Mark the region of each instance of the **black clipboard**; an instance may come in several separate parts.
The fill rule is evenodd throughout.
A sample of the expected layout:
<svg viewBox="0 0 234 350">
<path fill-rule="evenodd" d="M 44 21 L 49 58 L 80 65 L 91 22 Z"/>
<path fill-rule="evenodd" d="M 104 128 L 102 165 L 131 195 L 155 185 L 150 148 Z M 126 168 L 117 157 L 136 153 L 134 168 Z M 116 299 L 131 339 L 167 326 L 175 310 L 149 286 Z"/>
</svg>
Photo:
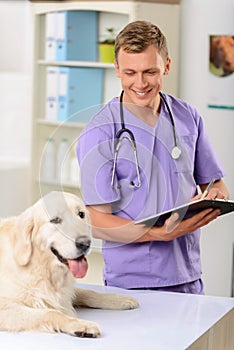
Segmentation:
<svg viewBox="0 0 234 350">
<path fill-rule="evenodd" d="M 200 200 L 193 201 L 166 211 L 150 216 L 146 218 L 135 221 L 135 224 L 144 224 L 148 226 L 159 226 L 163 225 L 166 219 L 170 217 L 174 212 L 180 214 L 178 220 L 182 220 L 192 216 L 202 210 L 209 208 L 217 209 L 221 209 L 220 216 L 234 211 L 234 201 L 229 200 L 217 199 L 214 200 L 210 199 L 198 199 Z"/>
</svg>

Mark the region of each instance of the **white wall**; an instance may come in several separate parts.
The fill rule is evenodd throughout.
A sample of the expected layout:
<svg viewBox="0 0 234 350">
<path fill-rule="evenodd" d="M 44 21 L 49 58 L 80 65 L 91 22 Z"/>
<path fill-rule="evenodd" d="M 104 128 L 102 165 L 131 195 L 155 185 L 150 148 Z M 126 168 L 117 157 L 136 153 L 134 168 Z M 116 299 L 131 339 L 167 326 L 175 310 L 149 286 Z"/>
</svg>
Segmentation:
<svg viewBox="0 0 234 350">
<path fill-rule="evenodd" d="M 30 8 L 30 3 L 26 0 L 18 1 L 0 1 L 0 45 L 1 49 L 0 62 L 0 104 L 1 108 L 0 113 L 0 191 L 1 195 L 0 208 L 0 217 L 8 215 L 15 215 L 24 210 L 28 203 L 28 178 L 30 153 L 31 131 L 30 115 L 31 105 L 31 78 L 32 56 L 32 26 Z"/>
<path fill-rule="evenodd" d="M 30 9 L 30 3 L 26 0 L 18 1 L 0 1 L 0 45 L 1 49 L 0 62 L 0 96 L 1 108 L 0 119 L 1 123 L 0 134 L 0 159 L 3 158 L 9 160 L 21 159 L 25 161 L 29 161 L 30 141 L 30 119 L 31 97 L 31 78 L 32 56 L 32 27 Z"/>
<path fill-rule="evenodd" d="M 181 46 L 180 97 L 186 100 L 195 106 L 203 116 L 209 136 L 222 162 L 227 174 L 225 181 L 230 191 L 230 195 L 233 200 L 234 196 L 234 181 L 233 142 L 234 120 L 234 111 L 221 110 L 215 109 L 210 109 L 206 106 L 210 101 L 212 91 L 216 90 L 217 95 L 224 94 L 232 94 L 234 105 L 234 85 L 231 91 L 227 87 L 225 92 L 221 87 L 218 80 L 228 78 L 218 78 L 212 80 L 208 70 L 209 64 L 209 35 L 216 34 L 220 34 L 234 35 L 234 23 L 233 18 L 234 8 L 234 4 L 233 0 L 189 0 L 182 0 L 181 5 Z M 202 240 L 202 256 L 204 279 L 207 294 L 230 296 L 231 289 L 232 259 L 232 248 L 234 240 L 234 215 L 230 214 L 224 217 L 219 218 L 213 223 L 203 229 Z"/>
</svg>

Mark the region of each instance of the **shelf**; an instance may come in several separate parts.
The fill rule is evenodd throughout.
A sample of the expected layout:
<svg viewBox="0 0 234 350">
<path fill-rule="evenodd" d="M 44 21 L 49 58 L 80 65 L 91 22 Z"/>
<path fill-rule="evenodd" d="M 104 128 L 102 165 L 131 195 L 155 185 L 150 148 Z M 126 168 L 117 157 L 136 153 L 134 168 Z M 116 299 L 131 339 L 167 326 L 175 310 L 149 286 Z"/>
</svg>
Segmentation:
<svg viewBox="0 0 234 350">
<path fill-rule="evenodd" d="M 34 13 L 38 15 L 47 13 L 49 11 L 77 10 L 88 10 L 101 11 L 111 13 L 115 13 L 119 14 L 128 15 L 133 11 L 136 5 L 134 1 L 112 1 L 108 0 L 102 1 L 98 0 L 90 1 L 84 0 L 86 1 L 73 1 L 75 0 L 69 1 L 51 1 L 48 5 L 48 0 L 41 1 L 39 0 L 34 2 L 34 6 L 33 7 Z"/>
<path fill-rule="evenodd" d="M 181 0 L 131 0 L 134 2 L 138 2 L 140 1 L 144 3 L 145 2 L 156 3 L 173 4 L 180 4 Z M 30 0 L 28 1 L 35 2 L 45 2 L 48 0 Z M 83 0 L 83 2 L 89 1 L 93 1 L 93 2 L 97 1 L 100 2 L 100 0 Z M 110 0 L 101 0 L 104 2 L 108 2 Z M 67 1 L 65 0 L 57 0 L 57 2 L 62 1 Z M 121 1 L 127 1 L 125 0 L 118 0 Z"/>
<path fill-rule="evenodd" d="M 48 66 L 57 66 L 76 67 L 82 67 L 99 68 L 114 69 L 114 64 L 112 63 L 93 62 L 89 61 L 49 61 L 41 59 L 37 61 L 39 65 Z"/>
<path fill-rule="evenodd" d="M 50 181 L 39 179 L 41 180 L 37 180 L 38 183 L 43 185 L 52 186 L 58 186 L 65 187 L 74 188 L 78 190 L 80 190 L 80 188 L 77 184 L 68 182 L 66 183 L 62 183 L 55 181 Z"/>
<path fill-rule="evenodd" d="M 37 119 L 36 122 L 37 124 L 49 126 L 54 127 L 54 126 L 57 127 L 62 126 L 68 128 L 74 128 L 74 127 L 79 129 L 83 129 L 85 127 L 86 123 L 70 122 L 66 122 L 50 121 L 43 119 Z"/>
<path fill-rule="evenodd" d="M 113 26 L 117 33 L 129 22 L 143 18 L 158 24 L 162 29 L 168 39 L 171 54 L 173 58 L 173 69 L 165 81 L 164 90 L 172 94 L 176 94 L 178 77 L 177 77 L 179 18 L 179 6 L 175 6 L 166 5 L 165 2 L 172 3 L 180 0 L 157 0 L 161 3 L 154 3 L 155 0 L 140 1 L 136 0 L 126 1 L 97 1 L 99 0 L 88 1 L 84 0 L 78 1 L 43 1 L 31 3 L 34 32 L 34 44 L 33 79 L 32 126 L 32 140 L 31 167 L 32 171 L 30 185 L 31 197 L 30 199 L 33 204 L 41 195 L 41 190 L 45 193 L 56 188 L 60 190 L 64 187 L 72 192 L 80 194 L 80 188 L 75 183 L 61 183 L 54 181 L 50 182 L 38 181 L 40 172 L 40 166 L 42 157 L 48 137 L 53 137 L 57 146 L 62 137 L 66 137 L 69 141 L 70 150 L 75 145 L 82 131 L 86 125 L 86 119 L 79 116 L 75 119 L 76 115 L 68 121 L 58 121 L 54 115 L 51 116 L 51 120 L 46 119 L 46 101 L 47 67 L 55 68 L 59 71 L 66 67 L 73 71 L 77 68 L 86 68 L 89 74 L 91 69 L 103 70 L 103 82 L 99 83 L 103 95 L 100 106 L 111 100 L 114 96 L 118 96 L 121 90 L 121 80 L 117 79 L 115 69 L 114 63 L 107 63 L 96 61 L 85 61 L 85 57 L 80 60 L 67 60 L 59 61 L 55 60 L 55 56 L 47 56 L 51 59 L 45 59 L 46 55 L 45 47 L 46 29 L 46 15 L 51 12 L 64 11 L 97 11 L 98 15 L 97 38 L 101 38 L 106 32 L 106 28 Z M 91 109 L 88 113 L 87 119 L 95 114 L 96 110 Z M 87 91 L 87 97 L 91 93 L 87 87 L 82 86 L 83 91 Z M 83 110 L 77 108 L 77 113 Z M 97 104 L 90 106 L 96 108 Z M 95 59 L 100 59 L 96 55 Z M 97 44 L 98 39 L 94 41 Z"/>
</svg>

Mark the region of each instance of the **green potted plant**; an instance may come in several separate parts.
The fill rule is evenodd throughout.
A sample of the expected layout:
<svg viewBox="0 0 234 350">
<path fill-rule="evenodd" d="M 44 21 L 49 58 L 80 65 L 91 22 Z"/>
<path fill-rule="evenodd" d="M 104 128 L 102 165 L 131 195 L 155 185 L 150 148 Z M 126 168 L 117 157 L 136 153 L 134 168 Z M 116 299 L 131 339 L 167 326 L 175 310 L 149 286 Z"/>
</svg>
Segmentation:
<svg viewBox="0 0 234 350">
<path fill-rule="evenodd" d="M 115 37 L 115 33 L 114 28 L 106 28 L 106 30 L 108 34 L 104 40 L 100 40 L 99 43 L 99 51 L 100 61 L 102 62 L 106 62 L 113 63 L 114 61 L 114 53 Z"/>
</svg>

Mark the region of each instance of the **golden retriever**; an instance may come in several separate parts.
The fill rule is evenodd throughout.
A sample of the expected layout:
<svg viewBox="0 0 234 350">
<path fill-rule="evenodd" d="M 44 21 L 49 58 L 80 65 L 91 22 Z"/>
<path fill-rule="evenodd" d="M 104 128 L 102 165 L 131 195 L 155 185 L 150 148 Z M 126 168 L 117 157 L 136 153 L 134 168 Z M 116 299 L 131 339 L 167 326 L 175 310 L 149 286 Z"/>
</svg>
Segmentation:
<svg viewBox="0 0 234 350">
<path fill-rule="evenodd" d="M 229 75 L 230 74 L 234 72 L 234 36 L 221 35 L 219 36 L 212 37 L 210 45 L 210 59 L 211 63 L 213 63 L 216 68 L 221 68 L 223 71 L 223 76 Z"/>
<path fill-rule="evenodd" d="M 75 278 L 81 278 L 86 274 L 88 266 L 86 256 L 90 249 L 91 237 L 89 218 L 88 213 L 81 199 L 70 193 L 53 191 L 43 197 L 19 216 L 3 219 L 0 224 L 0 331 L 20 331 L 59 332 L 81 337 L 96 337 L 101 334 L 98 325 L 94 322 L 78 319 L 75 308 L 81 306 L 85 306 L 93 308 L 114 309 L 132 309 L 138 307 L 138 303 L 136 299 L 126 295 L 100 293 L 75 287 Z"/>
</svg>

